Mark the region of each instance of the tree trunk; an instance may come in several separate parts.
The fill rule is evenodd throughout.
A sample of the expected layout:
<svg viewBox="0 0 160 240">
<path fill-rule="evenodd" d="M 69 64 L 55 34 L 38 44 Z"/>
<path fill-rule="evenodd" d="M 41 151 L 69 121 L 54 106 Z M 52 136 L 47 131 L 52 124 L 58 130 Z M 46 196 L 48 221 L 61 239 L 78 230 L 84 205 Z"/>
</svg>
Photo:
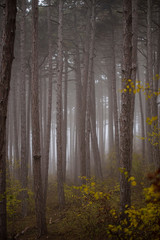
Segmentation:
<svg viewBox="0 0 160 240">
<path fill-rule="evenodd" d="M 67 142 L 67 107 L 68 103 L 67 99 L 68 100 L 67 96 L 68 92 L 68 56 L 66 51 L 65 56 L 65 69 L 64 86 L 64 103 L 63 120 L 63 129 L 62 127 L 63 131 L 62 133 L 63 135 L 63 147 L 62 152 L 63 150 L 63 180 L 65 183 L 66 179 L 66 158 Z"/>
<path fill-rule="evenodd" d="M 89 56 L 88 75 L 87 90 L 86 109 L 86 118 L 87 124 L 89 128 L 87 130 L 87 134 L 91 133 L 90 132 L 90 128 L 91 128 L 91 132 L 92 148 L 94 156 L 95 165 L 95 169 L 96 177 L 100 179 L 102 179 L 102 175 L 101 164 L 100 154 L 99 150 L 98 145 L 96 130 L 96 125 L 95 106 L 95 86 L 93 70 L 94 55 L 95 37 L 95 0 L 92 0 L 91 3 L 91 22 L 90 41 Z M 85 144 L 89 147 L 90 145 L 88 141 L 88 143 Z M 86 152 L 90 150 L 88 149 L 86 149 Z M 89 135 L 87 138 L 88 140 L 89 141 Z M 90 121 L 90 125 L 89 123 Z"/>
<path fill-rule="evenodd" d="M 58 191 L 59 208 L 64 208 L 65 202 L 64 190 L 63 183 L 63 170 L 62 161 L 63 163 L 62 154 L 62 79 L 63 65 L 63 61 L 62 42 L 62 0 L 60 0 L 59 3 L 59 16 L 58 35 L 58 66 L 57 85 L 57 171 Z"/>
<path fill-rule="evenodd" d="M 14 56 L 14 45 L 15 33 L 16 11 L 16 0 L 6 0 L 5 13 L 5 21 L 3 33 L 2 44 L 2 53 L 0 73 L 0 199 L 0 240 L 6 240 L 7 238 L 7 229 L 6 208 L 6 122 L 7 112 L 8 98 L 10 87 L 10 83 L 12 63 Z"/>
<path fill-rule="evenodd" d="M 33 35 L 32 42 L 32 86 L 31 90 L 32 110 L 32 145 L 33 163 L 33 167 L 34 187 L 35 201 L 36 217 L 38 232 L 38 237 L 44 235 L 47 231 L 45 212 L 43 204 L 42 180 L 41 177 L 41 162 L 40 141 L 40 135 L 39 116 L 39 112 L 38 81 L 38 0 L 33 0 L 32 3 L 32 37 Z"/>
<path fill-rule="evenodd" d="M 152 55 L 151 30 L 151 0 L 147 0 L 147 74 L 146 78 L 148 85 L 149 83 L 150 88 L 149 90 L 153 91 L 153 81 L 152 76 L 153 78 L 152 61 Z M 153 151 L 151 143 L 150 143 L 147 138 L 147 153 L 146 155 L 148 158 L 148 163 L 153 163 Z M 150 99 L 148 99 L 146 105 L 146 117 L 147 117 L 151 118 L 152 114 L 152 98 Z M 151 132 L 151 126 L 147 124 L 146 127 L 146 133 Z M 149 92 L 146 93 L 149 94 Z M 149 136 L 146 137 L 148 138 Z"/>
<path fill-rule="evenodd" d="M 21 62 L 21 179 L 22 189 L 26 189 L 27 187 L 28 167 L 28 162 L 26 150 L 27 145 L 26 144 L 26 101 L 25 74 L 25 55 L 24 51 L 25 33 L 25 13 L 26 11 L 25 0 L 23 0 L 22 3 L 21 9 L 22 9 L 21 15 L 20 28 L 20 42 Z M 23 190 L 25 191 L 22 191 L 22 215 L 23 217 L 27 216 L 27 190 Z"/>
<path fill-rule="evenodd" d="M 44 208 L 46 208 L 47 191 L 48 185 L 48 177 L 49 159 L 50 146 L 51 132 L 51 128 L 52 104 L 52 49 L 51 32 L 51 13 L 50 4 L 50 0 L 48 0 L 48 6 L 49 6 L 47 10 L 48 12 L 48 31 L 49 41 L 48 39 L 49 48 L 48 53 L 49 51 L 48 59 L 49 57 L 49 78 L 48 95 L 47 93 L 48 99 L 48 116 L 46 130 L 45 134 L 46 136 L 45 146 L 44 165 L 44 180 L 43 178 L 44 183 L 43 187 L 44 199 Z"/>
<path fill-rule="evenodd" d="M 143 162 L 145 165 L 145 132 L 144 117 L 143 107 L 142 100 L 142 94 L 140 90 L 139 95 L 139 101 L 140 107 L 139 105 L 140 109 L 141 123 L 141 137 L 144 138 L 144 140 L 142 140 L 142 154 Z M 138 76 L 138 81 L 140 81 L 139 72 L 139 68 L 137 72 L 139 74 L 137 74 Z"/>
<path fill-rule="evenodd" d="M 108 77 L 109 75 L 108 82 L 108 131 L 109 147 L 109 152 L 112 152 L 113 150 L 114 141 L 113 138 L 113 98 L 112 87 L 113 89 L 112 75 L 110 71 L 112 71 L 112 67 L 110 65 L 110 69 L 108 69 L 109 72 Z M 113 56 L 110 57 L 113 58 Z"/>
<path fill-rule="evenodd" d="M 85 37 L 84 56 L 83 55 L 84 60 L 83 64 L 84 66 L 82 78 L 82 97 L 81 95 L 82 107 L 80 117 L 80 134 L 81 141 L 79 142 L 80 146 L 80 175 L 82 176 L 86 176 L 86 147 L 85 140 L 86 122 L 86 106 L 87 92 L 88 76 L 89 58 L 89 49 L 90 31 L 90 17 L 91 13 L 90 11 L 90 7 L 88 7 L 87 14 L 86 33 Z M 83 180 L 82 181 L 83 183 Z"/>
<path fill-rule="evenodd" d="M 110 13 L 112 26 L 111 31 L 111 61 L 112 67 L 111 65 L 112 71 L 112 85 L 113 103 L 113 113 L 114 117 L 115 133 L 115 152 L 116 156 L 117 168 L 119 168 L 120 164 L 119 147 L 119 126 L 118 111 L 117 100 L 116 83 L 116 67 L 115 50 L 115 38 L 114 25 L 114 21 L 112 11 L 112 9 L 110 9 Z"/>
<path fill-rule="evenodd" d="M 17 110 L 18 106 L 17 101 L 19 95 L 18 78 L 18 74 L 14 74 L 13 79 L 13 100 L 12 105 L 13 123 L 13 127 L 14 143 L 13 142 L 14 148 L 14 160 L 13 158 L 14 164 L 14 175 L 17 180 L 20 180 L 20 160 L 19 145 L 18 122 L 18 117 Z"/>
<path fill-rule="evenodd" d="M 120 209 L 122 213 L 122 217 L 124 216 L 124 212 L 126 207 L 131 205 L 131 191 L 130 184 L 128 181 L 128 179 L 124 173 L 125 172 L 127 172 L 128 176 L 129 177 L 130 177 L 131 167 L 131 136 L 130 132 L 131 132 L 130 116 L 131 110 L 130 112 L 131 106 L 131 96 L 129 92 L 130 91 L 126 88 L 128 84 L 128 80 L 131 79 L 132 65 L 132 0 L 123 0 L 123 24 L 124 28 L 123 47 L 123 57 L 122 80 L 122 88 L 127 90 L 121 94 L 121 105 L 120 128 L 120 165 L 122 172 L 120 176 Z"/>
<path fill-rule="evenodd" d="M 98 144 L 96 129 L 96 118 L 95 101 L 95 86 L 94 77 L 92 80 L 91 93 L 91 97 L 90 102 L 91 100 L 90 107 L 90 120 L 91 142 L 92 148 L 94 159 L 94 165 L 95 173 L 96 177 L 102 180 L 103 178 L 102 170 L 101 165 L 101 159 Z"/>
<path fill-rule="evenodd" d="M 160 62 L 160 25 L 159 26 L 157 42 L 157 56 L 155 70 L 155 80 L 153 84 L 153 92 L 158 92 L 158 86 L 159 76 L 160 70 L 159 71 Z M 157 137 L 154 139 L 153 137 L 153 161 L 156 169 L 160 168 L 160 161 L 159 157 L 160 151 L 160 137 Z M 152 115 L 155 116 L 153 117 L 158 116 L 158 112 L 157 95 L 155 94 L 153 94 L 152 99 Z M 152 123 L 152 131 L 158 136 L 158 120 Z M 160 8 L 159 6 L 158 22 L 160 24 Z"/>
<path fill-rule="evenodd" d="M 132 82 L 134 85 L 135 86 L 136 79 L 137 67 L 137 44 L 138 38 L 137 40 L 138 26 L 138 11 L 137 0 L 132 0 L 132 33 L 133 31 L 132 40 L 132 73 L 131 78 Z M 131 128 L 130 126 L 131 134 L 131 147 L 130 154 L 131 152 L 130 160 L 132 165 L 132 161 L 133 143 L 133 134 L 134 120 L 135 102 L 135 95 L 132 90 L 131 95 L 131 109 L 130 120 Z"/>
</svg>

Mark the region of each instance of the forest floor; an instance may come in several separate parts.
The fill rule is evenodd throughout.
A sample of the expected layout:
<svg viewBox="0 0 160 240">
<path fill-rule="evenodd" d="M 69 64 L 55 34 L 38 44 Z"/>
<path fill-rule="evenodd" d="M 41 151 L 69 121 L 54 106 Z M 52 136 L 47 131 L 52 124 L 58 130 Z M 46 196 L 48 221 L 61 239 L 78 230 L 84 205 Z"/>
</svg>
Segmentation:
<svg viewBox="0 0 160 240">
<path fill-rule="evenodd" d="M 65 191 L 67 196 L 65 209 L 61 210 L 58 208 L 57 201 L 56 184 L 51 184 L 49 188 L 49 196 L 47 204 L 47 224 L 48 234 L 39 238 L 42 240 L 48 239 L 49 240 L 97 240 L 95 239 L 101 240 L 106 239 L 105 235 L 103 239 L 103 233 L 98 236 L 93 234 L 93 237 L 89 238 L 90 232 L 94 231 L 93 228 L 96 228 L 96 218 L 102 218 L 102 225 L 104 225 L 105 217 L 106 219 L 105 213 L 102 212 L 102 217 L 98 216 L 100 215 L 95 212 L 94 204 L 91 205 L 92 209 L 90 207 L 86 209 L 80 209 L 82 200 L 78 199 L 76 201 L 72 201 L 71 192 L 72 187 L 67 186 Z M 10 220 L 8 225 L 9 233 L 9 239 L 12 240 L 14 239 L 19 240 L 32 240 L 37 239 L 36 219 L 34 213 L 34 206 L 32 206 L 30 211 L 27 217 L 23 218 L 18 214 L 13 216 Z M 118 198 L 119 190 L 114 190 L 114 201 L 113 205 L 118 205 Z M 104 212 L 106 211 L 105 208 L 109 210 L 104 202 L 100 203 L 100 208 L 104 208 Z M 134 201 L 135 205 L 138 200 L 137 195 Z M 91 199 L 85 199 L 89 202 L 93 201 L 92 196 Z M 93 194 L 96 194 L 95 188 Z M 34 203 L 29 203 L 34 205 Z M 84 220 L 84 225 L 82 224 Z M 140 198 L 140 192 L 139 196 Z M 104 229 L 101 230 L 104 231 Z"/>
<path fill-rule="evenodd" d="M 160 239 L 160 227 L 157 221 L 160 221 L 160 207 L 157 202 L 157 198 L 160 202 L 160 195 L 155 195 L 154 188 L 150 186 L 150 181 L 141 173 L 144 171 L 136 167 L 136 176 L 131 178 L 132 201 L 132 207 L 128 210 L 129 223 L 121 222 L 119 213 L 120 191 L 120 187 L 118 182 L 118 178 L 111 175 L 102 182 L 98 182 L 93 178 L 85 184 L 81 186 L 74 186 L 70 184 L 64 186 L 66 201 L 65 209 L 60 210 L 58 206 L 57 191 L 56 181 L 52 179 L 49 180 L 46 218 L 47 224 L 48 234 L 39 238 L 43 240 L 47 239 L 52 240 L 114 240 L 142 239 L 143 240 L 149 239 L 151 240 Z M 16 198 L 12 197 L 14 200 L 11 205 L 15 211 L 8 220 L 8 232 L 9 240 L 32 240 L 37 239 L 37 234 L 33 193 L 30 195 L 28 205 L 28 216 L 24 218 L 21 217 L 21 213 L 20 204 L 16 205 Z M 147 191 L 147 197 L 151 197 L 151 202 L 146 202 L 146 197 L 144 193 Z M 156 201 L 152 201 L 155 197 Z"/>
</svg>

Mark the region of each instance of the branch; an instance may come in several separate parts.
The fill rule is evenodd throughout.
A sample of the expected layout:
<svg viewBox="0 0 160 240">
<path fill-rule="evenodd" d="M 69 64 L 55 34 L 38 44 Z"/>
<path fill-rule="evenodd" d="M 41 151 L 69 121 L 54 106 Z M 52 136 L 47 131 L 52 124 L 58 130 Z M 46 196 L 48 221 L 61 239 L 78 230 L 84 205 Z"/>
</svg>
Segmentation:
<svg viewBox="0 0 160 240">
<path fill-rule="evenodd" d="M 47 54 L 39 65 L 39 68 L 42 66 L 48 56 L 48 54 Z"/>
<path fill-rule="evenodd" d="M 147 59 L 147 56 L 138 48 L 137 48 L 140 53 Z"/>
</svg>

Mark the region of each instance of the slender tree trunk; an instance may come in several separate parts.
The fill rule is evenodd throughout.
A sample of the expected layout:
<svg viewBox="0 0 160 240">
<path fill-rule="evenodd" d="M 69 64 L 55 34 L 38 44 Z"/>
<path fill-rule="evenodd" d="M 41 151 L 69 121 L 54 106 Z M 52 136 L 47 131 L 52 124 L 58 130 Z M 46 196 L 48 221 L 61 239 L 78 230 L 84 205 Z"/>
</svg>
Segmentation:
<svg viewBox="0 0 160 240">
<path fill-rule="evenodd" d="M 160 150 L 160 137 L 158 133 L 158 120 L 152 123 L 152 130 L 158 137 L 152 139 L 153 141 L 153 161 L 156 169 L 159 168 L 160 168 L 160 156 L 159 158 Z M 159 27 L 158 33 L 157 46 L 157 56 L 155 70 L 155 80 L 153 84 L 153 92 L 158 92 L 158 82 L 160 70 L 159 71 L 160 63 L 160 26 Z M 152 115 L 154 116 L 158 116 L 158 108 L 157 99 L 157 95 L 153 94 L 152 99 Z M 160 24 L 160 8 L 159 6 L 158 23 Z"/>
<path fill-rule="evenodd" d="M 101 159 L 98 144 L 98 142 L 96 130 L 96 118 L 95 101 L 95 86 L 94 77 L 92 80 L 91 93 L 91 97 L 90 102 L 91 100 L 90 109 L 90 120 L 91 138 L 91 142 L 92 148 L 94 159 L 94 163 L 95 173 L 96 177 L 102 180 L 103 177 L 101 165 Z"/>
<path fill-rule="evenodd" d="M 80 118 L 80 131 L 81 137 L 80 135 L 81 141 L 79 142 L 80 146 L 80 175 L 82 176 L 86 176 L 86 147 L 85 140 L 86 122 L 86 116 L 87 92 L 88 77 L 89 59 L 89 49 L 90 31 L 90 17 L 91 13 L 90 11 L 90 7 L 88 7 L 87 15 L 86 32 L 85 40 L 84 55 L 84 66 L 82 78 L 82 97 L 81 95 L 82 106 Z"/>
<path fill-rule="evenodd" d="M 13 98 L 12 107 L 13 121 L 13 125 L 14 143 L 14 175 L 17 180 L 20 180 L 20 169 L 19 165 L 20 161 L 19 144 L 18 124 L 17 111 L 18 113 L 17 108 L 18 108 L 17 99 L 19 94 L 18 83 L 18 76 L 16 73 L 13 77 Z"/>
<path fill-rule="evenodd" d="M 66 179 L 66 158 L 67 142 L 67 107 L 68 103 L 67 99 L 68 100 L 67 96 L 68 92 L 68 56 L 66 51 L 65 56 L 65 69 L 64 86 L 64 103 L 63 120 L 63 133 L 62 131 L 63 137 L 63 150 L 62 148 L 63 154 L 63 180 L 65 183 Z"/>
<path fill-rule="evenodd" d="M 25 10 L 26 12 L 25 0 L 23 0 L 22 3 L 21 9 L 22 9 L 21 15 L 20 30 L 21 28 L 20 35 L 20 41 L 21 61 L 21 180 L 22 188 L 25 189 L 27 188 L 28 167 L 27 151 L 26 146 L 27 148 L 26 141 L 26 101 L 25 74 L 25 55 L 24 51 L 25 33 Z M 25 217 L 27 214 L 27 190 L 24 190 L 22 193 L 22 215 Z"/>
<path fill-rule="evenodd" d="M 141 123 L 141 134 L 142 138 L 146 139 L 145 138 L 145 132 L 144 117 L 143 107 L 142 100 L 142 94 L 140 90 L 139 95 L 139 99 L 140 109 Z M 143 161 L 145 164 L 145 140 L 142 140 L 142 155 Z M 139 72 L 139 68 L 137 72 L 139 74 L 137 74 L 138 76 L 138 81 L 140 81 Z"/>
<path fill-rule="evenodd" d="M 147 72 L 146 79 L 150 86 L 150 89 L 152 92 L 153 88 L 153 81 L 152 76 L 153 78 L 152 61 L 152 55 L 151 30 L 151 0 L 147 0 Z M 150 143 L 147 138 L 147 154 L 146 154 L 148 157 L 148 163 L 153 163 L 153 151 L 151 143 Z M 149 117 L 149 119 L 152 115 L 152 98 L 150 99 L 148 99 L 146 105 L 146 117 Z M 149 132 L 151 132 L 151 126 L 147 124 L 146 127 L 147 134 Z M 149 92 L 146 93 L 149 94 Z M 148 139 L 148 136 L 147 137 Z"/>
<path fill-rule="evenodd" d="M 75 157 L 75 173 L 74 180 L 76 184 L 78 181 L 78 166 L 80 161 L 80 172 L 81 176 L 85 175 L 84 171 L 86 167 L 82 167 L 83 163 L 84 160 L 84 164 L 86 160 L 84 159 L 85 149 L 83 148 L 83 144 L 85 148 L 85 141 L 84 137 L 85 129 L 85 125 L 83 126 L 85 114 L 84 111 L 82 114 L 82 99 L 83 99 L 83 105 L 86 100 L 82 98 L 83 95 L 82 92 L 81 73 L 81 68 L 79 48 L 79 41 L 77 29 L 77 19 L 76 14 L 75 12 L 74 19 L 74 28 L 75 44 L 76 42 L 75 49 L 75 53 L 76 51 L 75 58 L 75 64 L 76 84 L 76 133 L 76 153 L 77 153 Z M 83 171 L 83 175 L 82 173 Z"/>
<path fill-rule="evenodd" d="M 133 31 L 132 40 L 132 73 L 131 78 L 132 82 L 134 85 L 135 86 L 136 79 L 137 67 L 137 43 L 138 23 L 138 11 L 137 0 L 132 0 L 132 33 Z M 131 152 L 130 160 L 132 164 L 132 160 L 133 144 L 133 134 L 134 120 L 135 102 L 135 95 L 132 90 L 131 95 L 131 109 L 130 120 L 131 128 L 130 126 L 131 134 L 131 149 L 130 154 Z"/>
<path fill-rule="evenodd" d="M 63 3 L 62 5 L 62 0 L 60 0 L 59 3 L 59 17 L 58 36 L 58 67 L 57 86 L 57 172 L 58 190 L 59 207 L 64 209 L 65 201 L 64 191 L 63 182 L 63 170 L 62 161 L 63 163 L 62 154 L 62 79 L 63 65 L 63 61 L 62 42 L 62 18 L 63 12 L 62 14 L 62 9 Z"/>
<path fill-rule="evenodd" d="M 93 70 L 94 54 L 95 34 L 95 0 L 92 0 L 91 5 L 91 30 L 90 35 L 91 33 L 90 42 L 89 57 L 88 76 L 87 92 L 86 111 L 86 120 L 88 123 L 89 129 L 87 129 L 87 133 L 89 133 L 90 131 L 90 126 L 91 124 L 91 133 L 92 147 L 94 156 L 95 166 L 96 177 L 102 179 L 102 175 L 101 164 L 100 154 L 99 150 L 98 145 L 96 130 L 96 122 L 95 109 L 93 109 L 95 106 L 95 86 Z M 88 141 L 87 145 L 90 146 L 89 142 Z M 89 136 L 87 139 L 89 140 Z M 85 151 L 89 151 L 89 148 L 88 150 Z M 91 108 L 92 105 L 92 110 Z"/>
<path fill-rule="evenodd" d="M 102 179 L 101 159 L 99 150 L 97 137 L 96 128 L 96 115 L 95 104 L 96 106 L 95 99 L 95 83 L 93 70 L 94 62 L 94 56 L 95 36 L 95 0 L 92 0 L 91 7 L 91 34 L 90 43 L 89 58 L 88 77 L 87 96 L 87 112 L 88 118 L 85 119 L 88 119 L 89 117 L 91 128 L 91 134 L 92 148 L 94 157 L 95 169 L 96 177 L 100 179 Z"/>
<path fill-rule="evenodd" d="M 27 127 L 26 144 L 27 153 L 26 157 L 28 160 L 28 175 L 31 176 L 32 169 L 31 158 L 31 145 L 30 136 L 30 132 L 32 132 L 31 119 L 31 68 L 29 64 L 28 69 L 28 86 L 27 103 L 27 108 L 26 112 L 27 118 L 27 124 L 26 129 Z"/>
<path fill-rule="evenodd" d="M 98 105 L 97 103 L 98 108 L 99 124 L 98 123 L 99 127 L 99 143 L 100 155 L 103 162 L 104 160 L 104 144 L 105 146 L 104 141 L 104 128 L 105 130 L 103 122 L 104 120 L 104 101 L 103 86 L 103 84 L 105 83 L 101 82 L 99 88 L 99 92 Z M 113 122 L 113 119 L 112 120 Z"/>
<path fill-rule="evenodd" d="M 7 112 L 8 98 L 10 87 L 10 83 L 12 63 L 14 56 L 14 45 L 15 33 L 16 11 L 16 0 L 6 0 L 5 13 L 5 22 L 3 31 L 2 44 L 2 54 L 0 72 L 0 240 L 6 240 L 7 238 L 7 229 L 6 208 L 6 122 Z"/>
<path fill-rule="evenodd" d="M 109 152 L 112 152 L 113 150 L 114 141 L 113 138 L 113 97 L 112 90 L 113 86 L 112 79 L 112 75 L 110 71 L 112 70 L 111 66 L 110 65 L 109 74 L 108 89 L 108 130 L 109 146 Z M 113 57 L 112 55 L 111 58 Z"/>
<path fill-rule="evenodd" d="M 128 181 L 128 179 L 124 173 L 125 171 L 128 173 L 128 177 L 130 177 L 131 167 L 131 133 L 130 135 L 131 129 L 131 121 L 130 117 L 131 109 L 131 96 L 129 92 L 130 91 L 126 88 L 128 84 L 128 80 L 131 79 L 132 65 L 132 0 L 123 0 L 123 24 L 124 28 L 123 47 L 123 57 L 122 80 L 122 88 L 127 90 L 121 94 L 121 105 L 120 128 L 120 166 L 122 170 L 122 172 L 120 176 L 120 208 L 122 213 L 122 217 L 124 216 L 124 212 L 126 207 L 131 205 L 131 191 L 130 184 Z"/>
<path fill-rule="evenodd" d="M 116 67 L 115 50 L 115 38 L 114 25 L 114 21 L 112 11 L 112 9 L 110 9 L 110 13 L 112 25 L 111 32 L 111 53 L 112 73 L 112 85 L 113 103 L 113 113 L 114 117 L 115 133 L 115 149 L 116 157 L 117 167 L 121 166 L 120 165 L 119 147 L 119 127 L 118 112 L 117 99 L 117 95 L 116 88 L 117 90 L 116 83 Z"/>
<path fill-rule="evenodd" d="M 44 169 L 44 180 L 43 178 L 44 183 L 43 187 L 44 199 L 44 208 L 46 208 L 47 191 L 48 185 L 48 177 L 49 159 L 50 146 L 51 132 L 51 127 L 52 105 L 52 49 L 51 32 L 51 13 L 50 4 L 50 0 L 48 0 L 48 6 L 49 6 L 47 10 L 48 10 L 48 26 L 49 46 L 49 56 L 48 54 L 49 62 L 49 78 L 48 95 L 47 93 L 48 99 L 48 116 L 46 130 L 46 135 L 45 148 Z"/>
<path fill-rule="evenodd" d="M 41 168 L 41 162 L 40 141 L 40 135 L 39 116 L 39 112 L 38 81 L 38 28 L 38 0 L 33 0 L 32 3 L 32 37 L 33 35 L 32 42 L 32 86 L 31 90 L 32 110 L 32 144 L 33 166 L 34 187 L 35 201 L 36 217 L 38 232 L 38 237 L 44 235 L 47 231 L 45 212 L 45 210 L 43 204 L 43 193 L 42 189 Z"/>
</svg>

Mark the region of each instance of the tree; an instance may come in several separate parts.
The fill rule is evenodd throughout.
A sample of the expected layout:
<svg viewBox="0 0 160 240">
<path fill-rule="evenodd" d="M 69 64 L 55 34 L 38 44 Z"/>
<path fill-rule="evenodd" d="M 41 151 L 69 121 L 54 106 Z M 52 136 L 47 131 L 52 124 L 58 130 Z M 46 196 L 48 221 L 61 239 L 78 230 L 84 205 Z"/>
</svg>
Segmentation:
<svg viewBox="0 0 160 240">
<path fill-rule="evenodd" d="M 115 51 L 115 30 L 114 17 L 112 12 L 112 8 L 110 6 L 109 13 L 110 11 L 111 25 L 111 61 L 112 67 L 111 65 L 112 77 L 112 90 L 113 98 L 114 116 L 115 134 L 115 149 L 116 157 L 117 167 L 119 167 L 119 161 L 120 163 L 119 154 L 119 128 L 118 113 L 117 100 L 116 83 L 116 68 Z"/>
<path fill-rule="evenodd" d="M 25 84 L 26 86 L 25 77 L 25 55 L 24 51 L 25 33 L 25 22 L 26 6 L 25 0 L 22 1 L 21 12 L 20 33 L 20 37 L 21 63 L 21 177 L 22 189 L 26 189 L 27 187 L 28 167 L 27 155 L 26 146 L 26 136 L 27 138 L 26 131 L 26 89 Z M 22 193 L 22 215 L 25 216 L 27 215 L 27 190 L 24 190 Z"/>
<path fill-rule="evenodd" d="M 57 84 L 57 176 L 58 190 L 58 194 L 59 204 L 60 208 L 63 208 L 65 203 L 64 189 L 63 186 L 63 167 L 62 163 L 63 163 L 62 144 L 62 80 L 63 64 L 63 60 L 62 41 L 62 18 L 63 20 L 62 7 L 63 5 L 62 0 L 60 0 L 59 3 L 59 16 L 58 35 L 58 65 Z"/>
<path fill-rule="evenodd" d="M 44 235 L 47 231 L 46 221 L 45 214 L 45 209 L 43 203 L 42 178 L 41 180 L 41 162 L 40 141 L 40 137 L 39 116 L 39 109 L 38 88 L 38 0 L 33 0 L 32 3 L 32 37 L 33 35 L 32 42 L 32 82 L 31 91 L 32 113 L 32 145 L 33 165 L 34 187 L 35 201 L 36 217 L 38 232 L 38 236 Z"/>
<path fill-rule="evenodd" d="M 65 183 L 66 179 L 66 161 L 67 153 L 66 155 L 67 145 L 67 107 L 68 103 L 67 99 L 68 89 L 68 55 L 66 50 L 65 55 L 65 69 L 64 86 L 64 99 L 63 116 L 63 126 L 62 130 L 63 140 L 62 138 L 63 144 L 62 150 L 63 154 L 63 180 Z"/>
<path fill-rule="evenodd" d="M 152 10 L 151 5 L 151 0 L 147 0 L 147 70 L 146 81 L 150 86 L 150 87 L 153 91 L 153 78 L 152 80 L 153 74 L 153 70 L 152 53 L 152 46 L 151 42 L 152 38 L 151 27 L 151 14 Z M 148 163 L 152 163 L 153 161 L 153 147 L 149 141 L 147 141 L 147 146 L 146 150 L 147 150 Z M 152 113 L 153 104 L 152 106 L 153 101 L 152 100 L 153 98 L 149 99 L 148 99 L 146 103 L 146 117 L 151 117 Z M 147 123 L 146 130 L 147 132 L 151 132 L 151 125 L 150 127 Z"/>
<path fill-rule="evenodd" d="M 97 1 L 93 0 L 91 2 L 91 31 L 89 55 L 89 59 L 88 76 L 88 88 L 90 88 L 89 92 L 87 95 L 88 99 L 87 100 L 88 105 L 89 103 L 89 107 L 87 107 L 87 111 L 89 111 L 90 119 L 91 136 L 92 148 L 94 157 L 95 169 L 95 173 L 97 177 L 97 178 L 102 179 L 103 177 L 102 178 L 101 160 L 97 137 L 96 130 L 96 122 L 95 105 L 96 107 L 95 100 L 95 88 L 94 69 L 94 56 L 95 36 L 95 12 L 96 2 Z"/>
<path fill-rule="evenodd" d="M 46 207 L 47 192 L 48 184 L 48 177 L 49 159 L 50 144 L 51 134 L 51 119 L 52 113 L 51 115 L 52 105 L 52 49 L 51 32 L 51 20 L 50 22 L 51 17 L 50 0 L 48 0 L 48 6 L 49 6 L 47 10 L 48 16 L 48 43 L 49 47 L 48 51 L 49 69 L 49 80 L 48 95 L 47 93 L 48 99 L 48 114 L 46 130 L 46 136 L 45 153 L 44 158 L 45 156 L 44 163 L 44 180 L 43 178 L 44 183 L 43 187 L 44 199 L 44 207 Z"/>
<path fill-rule="evenodd" d="M 0 239 L 2 240 L 6 240 L 7 238 L 7 233 L 6 210 L 6 121 L 7 113 L 8 97 L 10 88 L 10 84 L 12 64 L 14 56 L 14 43 L 15 37 L 16 15 L 16 0 L 10 1 L 11 0 L 6 0 L 5 5 L 5 20 L 2 41 L 2 55 L 0 71 Z"/>
<path fill-rule="evenodd" d="M 122 213 L 123 217 L 126 206 L 130 206 L 131 204 L 131 191 L 130 184 L 128 181 L 128 177 L 130 176 L 131 168 L 131 122 L 130 118 L 131 100 L 131 96 L 128 89 L 127 88 L 128 82 L 131 78 L 132 68 L 132 0 L 123 0 L 123 26 L 124 30 L 123 43 L 123 55 L 122 78 L 122 88 L 125 90 L 122 92 L 121 99 L 121 104 L 120 127 L 120 165 L 121 169 L 120 182 L 120 206 Z M 128 176 L 127 178 L 125 172 L 126 172 Z"/>
</svg>

